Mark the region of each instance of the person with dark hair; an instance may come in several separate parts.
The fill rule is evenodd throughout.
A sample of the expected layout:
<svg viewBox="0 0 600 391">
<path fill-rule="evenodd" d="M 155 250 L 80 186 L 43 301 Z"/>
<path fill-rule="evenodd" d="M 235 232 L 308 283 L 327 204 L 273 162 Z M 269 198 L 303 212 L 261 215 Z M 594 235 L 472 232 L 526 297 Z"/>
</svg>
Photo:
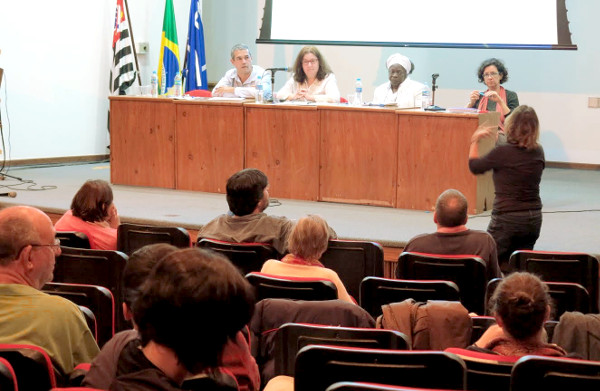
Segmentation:
<svg viewBox="0 0 600 391">
<path fill-rule="evenodd" d="M 133 315 L 141 337 L 141 348 L 134 344 L 128 344 L 119 355 L 116 378 L 110 386 L 111 390 L 151 389 L 156 390 L 180 390 L 183 382 L 188 376 L 215 369 L 220 365 L 223 349 L 229 338 L 233 338 L 250 321 L 255 305 L 252 287 L 232 264 L 223 256 L 210 251 L 196 248 L 177 250 L 159 261 L 141 287 L 138 298 L 133 302 Z"/>
<path fill-rule="evenodd" d="M 493 57 L 482 62 L 477 72 L 478 79 L 480 83 L 484 83 L 488 89 L 484 92 L 480 92 L 476 90 L 471 92 L 467 107 L 472 108 L 476 108 L 480 111 L 496 111 L 500 113 L 500 118 L 499 129 L 503 131 L 505 119 L 519 104 L 517 93 L 513 91 L 507 90 L 501 85 L 508 80 L 508 71 L 501 60 Z"/>
<path fill-rule="evenodd" d="M 488 280 L 501 276 L 499 267 L 495 242 L 491 235 L 486 232 L 468 229 L 466 225 L 468 218 L 467 214 L 468 206 L 466 198 L 460 191 L 453 189 L 448 189 L 441 194 L 437 200 L 433 217 L 434 222 L 437 226 L 437 231 L 434 233 L 417 235 L 408 242 L 403 251 L 450 255 L 476 255 L 483 259 L 487 267 L 487 276 Z"/>
<path fill-rule="evenodd" d="M 0 210 L 0 344 L 25 344 L 38 346 L 46 351 L 61 375 L 69 375 L 78 364 L 90 362 L 98 353 L 98 346 L 78 306 L 65 298 L 44 293 L 40 290 L 48 282 L 52 281 L 55 262 L 55 258 L 61 254 L 60 241 L 55 238 L 55 232 L 50 219 L 45 213 L 38 209 L 26 206 L 15 206 Z"/>
<path fill-rule="evenodd" d="M 258 82 L 258 78 L 264 75 L 265 69 L 257 65 L 252 65 L 252 55 L 247 45 L 243 44 L 235 44 L 231 50 L 231 57 L 230 61 L 234 68 L 226 72 L 225 74 L 215 86 L 212 93 L 215 96 L 249 98 L 255 98 L 257 92 L 256 87 Z M 264 87 L 264 91 L 271 91 L 270 80 L 266 77 L 262 82 Z"/>
<path fill-rule="evenodd" d="M 116 250 L 117 246 L 117 229 L 120 223 L 120 218 L 113 202 L 113 193 L 109 183 L 103 180 L 88 180 L 82 186 L 75 195 L 71 204 L 71 209 L 64 214 L 55 224 L 55 229 L 60 232 L 67 231 L 75 231 L 84 233 L 88 237 L 91 249 L 112 250 Z"/>
<path fill-rule="evenodd" d="M 285 256 L 281 261 L 273 259 L 265 261 L 260 273 L 263 273 L 280 276 L 296 277 L 319 278 L 331 280 L 336 286 L 339 299 L 353 303 L 356 303 L 348 293 L 343 283 L 335 271 L 325 267 L 320 261 L 320 258 L 327 249 L 331 233 L 331 230 L 327 223 L 322 217 L 315 215 L 308 215 L 307 217 L 300 218 L 293 228 L 288 239 L 288 249 L 290 253 Z"/>
<path fill-rule="evenodd" d="M 374 92 L 373 104 L 385 104 L 396 103 L 398 107 L 405 108 L 409 108 L 416 107 L 421 98 L 422 92 L 429 89 L 426 85 L 410 79 L 410 75 L 414 69 L 414 65 L 409 58 L 398 53 L 395 53 L 388 57 L 386 64 L 388 71 L 389 81 L 377 87 Z"/>
<path fill-rule="evenodd" d="M 469 154 L 469 168 L 472 173 L 479 174 L 492 170 L 495 194 L 491 219 L 487 229 L 495 240 L 501 269 L 505 273 L 510 271 L 508 261 L 511 254 L 516 250 L 532 250 L 540 234 L 542 222 L 542 204 L 540 196 L 540 183 L 545 164 L 544 150 L 538 142 L 539 132 L 539 121 L 535 110 L 531 107 L 525 105 L 517 107 L 506 121 L 506 143 L 499 144 L 485 156 L 479 157 L 478 141 L 484 138 L 496 135 L 495 129 L 479 127 L 472 136 Z"/>
<path fill-rule="evenodd" d="M 549 319 L 551 311 L 551 299 L 548 292 L 548 286 L 535 275 L 524 272 L 516 272 L 503 279 L 497 287 L 490 301 L 490 307 L 498 325 L 491 326 L 470 349 L 510 356 L 538 355 L 555 356 L 565 356 L 566 352 L 558 345 L 545 343 L 546 336 L 544 332 L 544 322 Z"/>
<path fill-rule="evenodd" d="M 329 102 L 340 102 L 340 93 L 335 76 L 324 58 L 318 49 L 314 46 L 305 46 L 300 50 L 294 63 L 292 78 L 288 79 L 286 83 L 277 93 L 277 98 L 281 100 L 296 101 Z"/>
<path fill-rule="evenodd" d="M 268 179 L 262 171 L 252 168 L 247 168 L 234 174 L 228 179 L 226 187 L 227 197 L 230 213 L 219 216 L 202 227 L 198 233 L 198 237 L 239 243 L 250 242 L 270 243 L 280 254 L 285 254 L 287 239 L 293 224 L 287 217 L 268 216 L 264 211 L 269 206 Z"/>
<path fill-rule="evenodd" d="M 174 252 L 179 251 L 177 247 L 164 243 L 160 243 L 145 246 L 133 253 L 129 258 L 123 273 L 123 287 L 124 293 L 123 311 L 125 319 L 133 322 L 135 329 L 118 332 L 111 340 L 107 342 L 93 362 L 83 381 L 83 386 L 106 390 L 114 380 L 117 372 L 117 364 L 122 351 L 130 344 L 141 348 L 141 338 L 137 330 L 132 312 L 133 304 L 139 295 L 141 287 L 151 274 L 153 269 L 159 261 Z M 240 391 L 257 391 L 260 385 L 260 378 L 257 365 L 250 352 L 249 345 L 242 332 L 238 332 L 235 337 L 226 343 L 221 366 L 226 368 L 236 379 Z M 227 382 L 226 377 L 214 377 L 216 382 Z"/>
</svg>

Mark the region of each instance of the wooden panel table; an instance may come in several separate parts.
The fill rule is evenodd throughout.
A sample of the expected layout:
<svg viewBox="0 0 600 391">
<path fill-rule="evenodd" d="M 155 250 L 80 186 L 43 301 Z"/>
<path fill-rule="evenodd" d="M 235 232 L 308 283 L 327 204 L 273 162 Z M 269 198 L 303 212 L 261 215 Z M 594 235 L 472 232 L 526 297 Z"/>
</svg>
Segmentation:
<svg viewBox="0 0 600 391">
<path fill-rule="evenodd" d="M 476 177 L 468 170 L 468 155 L 471 136 L 480 123 L 497 123 L 497 113 L 481 114 L 465 114 L 437 113 L 417 111 L 397 111 L 399 136 L 398 143 L 398 182 L 396 207 L 404 209 L 433 210 L 438 196 L 446 189 L 453 188 L 462 192 L 468 200 L 470 213 L 478 213 L 491 208 L 493 197 L 493 188 L 491 172 Z M 482 147 L 482 153 L 490 149 L 492 145 L 488 144 Z"/>
<path fill-rule="evenodd" d="M 269 193 L 274 197 L 317 201 L 319 188 L 319 118 L 316 106 L 267 105 L 261 104 L 245 104 L 246 132 L 245 167 L 252 167 L 260 169 L 268 176 L 270 185 Z"/>
<path fill-rule="evenodd" d="M 177 125 L 175 158 L 177 167 L 176 184 L 176 189 L 221 193 L 225 193 L 226 180 L 236 172 L 244 168 L 244 108 L 242 102 L 234 102 L 199 100 L 190 101 L 186 100 L 175 100 Z"/>
<path fill-rule="evenodd" d="M 320 191 L 319 200 L 394 207 L 396 203 L 396 192 L 398 145 L 398 136 L 397 117 L 393 109 L 377 108 L 373 107 L 361 108 L 342 106 L 319 106 L 321 125 L 320 159 L 321 163 L 320 176 Z"/>
<path fill-rule="evenodd" d="M 175 107 L 171 99 L 118 96 L 110 97 L 111 183 L 119 184 L 168 188 L 175 188 Z"/>
</svg>

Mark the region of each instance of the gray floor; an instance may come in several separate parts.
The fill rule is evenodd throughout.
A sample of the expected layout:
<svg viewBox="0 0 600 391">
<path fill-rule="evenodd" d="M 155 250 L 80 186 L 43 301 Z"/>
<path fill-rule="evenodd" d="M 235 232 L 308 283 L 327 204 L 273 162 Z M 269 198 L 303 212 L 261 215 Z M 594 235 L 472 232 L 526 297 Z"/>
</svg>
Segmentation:
<svg viewBox="0 0 600 391">
<path fill-rule="evenodd" d="M 541 188 L 544 217 L 542 232 L 535 249 L 553 251 L 578 251 L 600 254 L 600 240 L 597 232 L 600 227 L 600 171 L 549 168 L 544 171 Z M 372 240 L 388 246 L 401 246 L 414 235 L 435 230 L 431 212 L 320 202 L 311 202 L 279 199 L 280 205 L 272 205 L 266 213 L 285 216 L 295 219 L 309 213 L 322 215 L 337 232 L 340 238 L 349 239 Z M 123 221 L 176 225 L 195 230 L 228 208 L 223 194 L 218 194 L 126 186 L 114 186 L 115 202 Z M 108 163 L 94 163 L 51 167 L 34 167 L 12 168 L 9 173 L 32 183 L 25 183 L 9 178 L 0 182 L 0 193 L 17 191 L 17 198 L 1 197 L 1 204 L 23 204 L 35 206 L 49 212 L 60 213 L 69 208 L 72 197 L 86 179 L 110 179 L 110 167 Z M 470 228 L 485 230 L 489 221 L 489 213 L 471 216 L 468 224 Z"/>
</svg>

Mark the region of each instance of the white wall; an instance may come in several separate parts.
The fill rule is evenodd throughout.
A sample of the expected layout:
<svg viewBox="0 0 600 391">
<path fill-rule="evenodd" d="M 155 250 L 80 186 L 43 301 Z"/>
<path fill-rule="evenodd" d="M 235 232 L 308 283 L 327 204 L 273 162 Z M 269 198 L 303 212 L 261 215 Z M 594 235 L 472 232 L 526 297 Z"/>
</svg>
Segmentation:
<svg viewBox="0 0 600 391">
<path fill-rule="evenodd" d="M 0 1 L 0 67 L 5 68 L 6 78 L 0 90 L 0 105 L 9 155 L 11 160 L 104 154 L 109 141 L 107 126 L 108 101 L 107 97 L 115 0 L 49 2 L 44 0 Z M 447 107 L 464 105 L 469 91 L 483 88 L 475 79 L 476 68 L 483 59 L 495 56 L 506 62 L 510 75 L 506 88 L 517 91 L 521 102 L 536 107 L 542 126 L 541 140 L 549 161 L 600 164 L 600 109 L 587 109 L 587 96 L 600 96 L 600 47 L 597 18 L 600 13 L 600 2 L 567 0 L 568 15 L 574 42 L 580 47 L 578 51 L 540 51 L 518 50 L 397 48 L 328 46 L 320 47 L 336 74 L 343 97 L 350 93 L 356 77 L 362 77 L 367 100 L 371 97 L 375 86 L 386 81 L 385 58 L 397 50 L 411 57 L 417 67 L 411 78 L 430 83 L 431 73 L 440 73 L 436 104 Z M 229 50 L 235 43 L 244 42 L 250 46 L 256 63 L 265 66 L 291 65 L 300 46 L 286 45 L 255 45 L 265 0 L 205 0 L 203 7 L 209 81 L 216 82 L 230 66 Z M 150 53 L 139 56 L 143 84 L 148 84 L 151 71 L 157 67 L 165 0 L 128 0 L 135 42 L 150 42 Z M 177 22 L 181 62 L 184 56 L 190 0 L 173 0 Z M 276 88 L 282 86 L 286 75 L 277 73 Z M 477 26 L 490 24 L 483 15 Z"/>
<path fill-rule="evenodd" d="M 0 1 L 0 67 L 5 69 L 5 79 L 0 89 L 0 105 L 7 151 L 3 151 L 11 160 L 94 155 L 108 153 L 109 136 L 107 128 L 109 71 L 112 58 L 111 46 L 116 4 L 115 0 L 65 0 L 59 3 L 42 0 L 4 1 Z M 135 42 L 150 42 L 150 53 L 139 57 L 142 81 L 148 85 L 151 70 L 157 68 L 165 0 L 128 0 Z M 190 0 L 174 0 L 178 31 L 181 61 L 183 62 Z"/>
</svg>

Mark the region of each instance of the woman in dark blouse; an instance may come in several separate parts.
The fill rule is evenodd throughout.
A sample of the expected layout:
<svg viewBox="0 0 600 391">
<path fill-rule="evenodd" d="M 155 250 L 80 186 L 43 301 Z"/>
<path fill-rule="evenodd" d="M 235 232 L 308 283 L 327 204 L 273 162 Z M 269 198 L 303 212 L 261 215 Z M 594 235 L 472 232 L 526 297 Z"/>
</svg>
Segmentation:
<svg viewBox="0 0 600 391">
<path fill-rule="evenodd" d="M 534 108 L 524 105 L 515 109 L 507 120 L 505 129 L 507 142 L 497 144 L 495 148 L 483 157 L 479 157 L 478 141 L 484 137 L 495 137 L 495 128 L 478 128 L 472 137 L 469 155 L 469 168 L 473 174 L 480 174 L 493 169 L 493 180 L 495 188 L 495 197 L 491 219 L 487 230 L 496 241 L 499 263 L 503 272 L 509 272 L 508 259 L 514 250 L 532 249 L 540 233 L 542 221 L 542 204 L 539 193 L 539 187 L 545 163 L 544 152 L 538 141 L 539 133 L 539 121 Z"/>
</svg>

